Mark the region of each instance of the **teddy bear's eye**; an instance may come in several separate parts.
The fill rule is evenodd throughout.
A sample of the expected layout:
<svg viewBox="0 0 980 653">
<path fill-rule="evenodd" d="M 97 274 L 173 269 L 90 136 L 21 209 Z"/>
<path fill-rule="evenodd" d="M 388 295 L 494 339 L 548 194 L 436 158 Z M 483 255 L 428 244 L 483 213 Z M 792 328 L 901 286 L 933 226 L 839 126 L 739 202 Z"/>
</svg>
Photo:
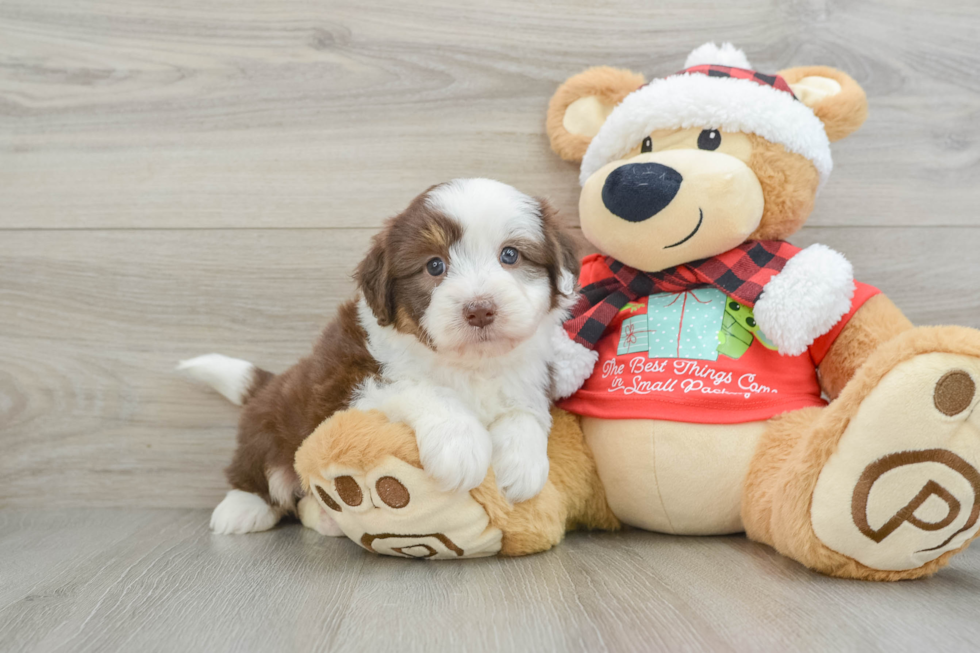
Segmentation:
<svg viewBox="0 0 980 653">
<path fill-rule="evenodd" d="M 648 136 L 642 142 L 641 149 L 641 153 L 645 153 L 652 152 L 652 138 Z"/>
<path fill-rule="evenodd" d="M 715 130 L 703 130 L 698 137 L 698 148 L 702 150 L 712 151 L 718 148 L 721 143 L 721 136 L 719 131 Z"/>
</svg>

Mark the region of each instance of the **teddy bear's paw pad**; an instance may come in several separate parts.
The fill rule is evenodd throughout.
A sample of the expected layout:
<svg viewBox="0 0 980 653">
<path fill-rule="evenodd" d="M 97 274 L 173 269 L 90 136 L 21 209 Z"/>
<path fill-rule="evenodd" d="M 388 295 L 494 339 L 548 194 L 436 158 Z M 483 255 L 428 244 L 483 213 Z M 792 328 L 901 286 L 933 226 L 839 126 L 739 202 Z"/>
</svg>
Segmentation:
<svg viewBox="0 0 980 653">
<path fill-rule="evenodd" d="M 319 506 L 350 539 L 372 552 L 408 558 L 454 559 L 495 555 L 501 548 L 501 531 L 491 525 L 486 510 L 467 492 L 446 492 L 421 469 L 389 455 L 379 465 L 367 470 L 358 470 L 333 464 L 309 480 L 313 496 Z"/>
<path fill-rule="evenodd" d="M 980 531 L 980 401 L 980 359 L 947 353 L 929 353 L 907 360 L 890 371 L 864 400 L 842 434 L 837 449 L 822 470 L 813 495 L 811 518 L 816 536 L 830 548 L 875 570 L 913 570 L 949 551 L 958 549 Z"/>
<path fill-rule="evenodd" d="M 300 499 L 297 508 L 299 518 L 303 525 L 325 536 L 337 537 L 345 535 L 332 515 L 333 510 L 325 508 L 312 496 L 308 495 Z M 328 495 L 324 494 L 324 498 L 334 501 Z"/>
</svg>

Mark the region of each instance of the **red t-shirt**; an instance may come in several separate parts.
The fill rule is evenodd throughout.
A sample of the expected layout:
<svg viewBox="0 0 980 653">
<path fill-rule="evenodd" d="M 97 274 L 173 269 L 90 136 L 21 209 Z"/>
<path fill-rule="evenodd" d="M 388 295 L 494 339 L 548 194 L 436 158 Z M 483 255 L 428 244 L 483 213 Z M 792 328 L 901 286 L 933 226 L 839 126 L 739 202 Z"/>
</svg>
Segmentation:
<svg viewBox="0 0 980 653">
<path fill-rule="evenodd" d="M 611 419 L 656 419 L 694 423 L 737 423 L 764 420 L 789 410 L 825 405 L 815 370 L 851 317 L 870 298 L 881 291 L 871 286 L 857 282 L 850 311 L 826 334 L 815 340 L 805 353 L 795 356 L 781 356 L 756 325 L 750 308 L 737 303 L 715 288 L 704 287 L 681 293 L 660 293 L 628 303 L 617 315 L 596 347 L 600 357 L 592 374 L 579 391 L 559 404 L 563 409 L 582 415 Z M 579 282 L 584 286 L 613 275 L 600 254 L 584 258 Z"/>
</svg>

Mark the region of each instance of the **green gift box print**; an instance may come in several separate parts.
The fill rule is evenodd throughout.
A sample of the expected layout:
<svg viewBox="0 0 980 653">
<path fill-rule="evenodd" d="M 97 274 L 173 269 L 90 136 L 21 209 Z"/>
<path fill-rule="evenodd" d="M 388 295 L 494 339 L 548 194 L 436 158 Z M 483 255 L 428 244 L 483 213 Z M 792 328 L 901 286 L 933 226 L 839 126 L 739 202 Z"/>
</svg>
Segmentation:
<svg viewBox="0 0 980 653">
<path fill-rule="evenodd" d="M 717 351 L 731 358 L 738 359 L 746 352 L 755 340 L 761 342 L 767 349 L 776 350 L 776 346 L 767 339 L 756 323 L 752 309 L 735 301 L 730 298 L 726 298 L 727 302 L 721 330 L 718 335 L 720 344 Z"/>
<path fill-rule="evenodd" d="M 658 293 L 647 298 L 647 313 L 628 318 L 622 323 L 617 355 L 647 351 L 650 358 L 685 359 L 716 361 L 719 354 L 735 359 L 740 358 L 757 339 L 768 349 L 775 349 L 758 328 L 751 309 L 732 300 L 715 288 L 701 288 L 680 293 Z"/>
</svg>

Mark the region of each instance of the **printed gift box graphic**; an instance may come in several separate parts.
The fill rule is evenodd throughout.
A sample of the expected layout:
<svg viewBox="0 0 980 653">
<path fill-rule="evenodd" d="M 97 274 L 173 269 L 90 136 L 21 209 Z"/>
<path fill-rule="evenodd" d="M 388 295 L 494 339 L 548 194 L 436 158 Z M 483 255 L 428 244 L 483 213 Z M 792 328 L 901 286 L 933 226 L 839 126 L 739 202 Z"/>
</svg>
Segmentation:
<svg viewBox="0 0 980 653">
<path fill-rule="evenodd" d="M 647 328 L 648 318 L 647 314 L 642 314 L 627 319 L 622 323 L 621 330 L 620 340 L 617 351 L 617 355 L 648 351 L 648 333 Z"/>
<path fill-rule="evenodd" d="M 618 355 L 648 351 L 650 358 L 717 360 L 719 341 L 718 333 L 722 327 L 727 297 L 720 291 L 713 288 L 700 288 L 680 293 L 660 293 L 647 297 L 647 315 L 639 315 L 629 318 L 622 323 Z"/>
</svg>

